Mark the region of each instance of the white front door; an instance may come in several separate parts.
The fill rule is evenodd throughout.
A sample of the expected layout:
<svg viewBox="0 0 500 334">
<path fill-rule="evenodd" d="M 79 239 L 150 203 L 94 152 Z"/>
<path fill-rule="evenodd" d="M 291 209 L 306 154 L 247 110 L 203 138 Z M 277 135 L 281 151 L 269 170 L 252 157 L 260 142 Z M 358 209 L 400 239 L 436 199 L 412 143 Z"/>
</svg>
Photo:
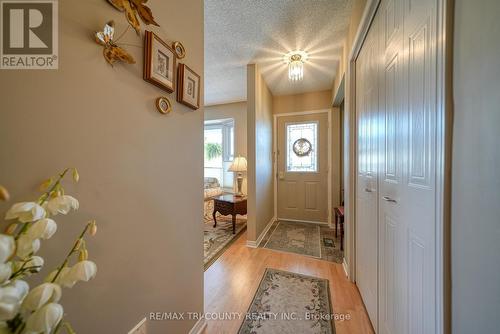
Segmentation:
<svg viewBox="0 0 500 334">
<path fill-rule="evenodd" d="M 277 219 L 319 222 L 327 223 L 328 219 L 328 112 L 293 116 L 277 116 Z"/>
</svg>

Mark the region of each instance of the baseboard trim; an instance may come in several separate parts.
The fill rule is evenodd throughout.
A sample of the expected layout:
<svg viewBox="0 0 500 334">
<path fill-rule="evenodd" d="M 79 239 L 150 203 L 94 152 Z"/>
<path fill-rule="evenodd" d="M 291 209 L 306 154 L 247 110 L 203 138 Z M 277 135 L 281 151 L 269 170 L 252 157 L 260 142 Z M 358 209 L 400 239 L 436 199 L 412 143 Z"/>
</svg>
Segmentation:
<svg viewBox="0 0 500 334">
<path fill-rule="evenodd" d="M 315 221 L 300 220 L 290 219 L 283 218 L 279 218 L 276 220 L 283 221 L 295 222 L 306 223 L 315 224 L 325 226 L 330 226 L 331 224 L 327 223 L 329 222 Z"/>
<path fill-rule="evenodd" d="M 247 247 L 252 248 L 258 248 L 262 240 L 269 230 L 274 222 L 276 221 L 276 217 L 272 217 L 271 219 L 266 226 L 259 236 L 256 241 L 247 240 L 246 243 Z"/>
<path fill-rule="evenodd" d="M 246 246 L 250 248 L 257 248 L 257 246 L 256 241 L 252 241 L 248 240 L 246 242 Z"/>
<path fill-rule="evenodd" d="M 346 277 L 349 278 L 349 268 L 345 258 L 344 256 L 342 264 Z"/>
<path fill-rule="evenodd" d="M 189 332 L 189 334 L 202 334 L 205 329 L 207 325 L 205 319 L 203 318 L 197 321 L 193 327 Z"/>
</svg>

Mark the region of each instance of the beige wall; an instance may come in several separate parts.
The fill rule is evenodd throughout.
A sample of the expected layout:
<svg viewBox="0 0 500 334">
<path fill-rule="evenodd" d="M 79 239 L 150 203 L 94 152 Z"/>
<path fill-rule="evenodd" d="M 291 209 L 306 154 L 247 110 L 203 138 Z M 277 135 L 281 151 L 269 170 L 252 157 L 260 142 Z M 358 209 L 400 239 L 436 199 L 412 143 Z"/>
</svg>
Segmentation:
<svg viewBox="0 0 500 334">
<path fill-rule="evenodd" d="M 366 5 L 368 0 L 353 0 L 353 6 L 348 30 L 346 38 L 344 42 L 343 47 L 342 55 L 334 82 L 333 87 L 333 98 L 335 98 L 339 88 L 342 78 L 345 74 L 347 67 L 349 54 L 350 54 L 352 46 Z"/>
<path fill-rule="evenodd" d="M 263 78 L 257 65 L 253 64 L 248 64 L 247 69 L 248 144 L 248 191 L 249 195 L 248 202 L 248 232 L 247 237 L 249 241 L 256 241 L 259 236 L 274 216 L 274 188 L 272 143 L 273 129 L 272 122 L 273 124 L 273 97 Z"/>
<path fill-rule="evenodd" d="M 367 0 L 353 0 L 353 9 L 351 14 L 349 27 L 346 39 L 344 43 L 342 56 L 333 86 L 332 100 L 334 100 L 341 91 L 345 97 L 342 130 L 343 140 L 341 141 L 343 146 L 343 156 L 342 160 L 343 166 L 342 170 L 344 178 L 344 201 L 346 229 L 344 253 L 344 260 L 352 280 L 354 272 L 354 266 L 351 266 L 350 260 L 352 256 L 351 253 L 354 247 L 354 230 L 350 228 L 354 226 L 354 192 L 350 190 L 355 188 L 355 174 L 351 173 L 351 166 L 353 163 L 348 157 L 355 157 L 355 116 L 353 113 L 353 101 L 349 100 L 351 83 L 349 78 L 350 74 L 348 69 L 349 57 L 363 14 L 368 3 Z M 344 77 L 343 87 L 340 86 Z M 344 98 L 342 97 L 339 102 Z"/>
<path fill-rule="evenodd" d="M 206 106 L 204 110 L 205 112 L 205 120 L 212 120 L 229 118 L 233 118 L 235 122 L 235 156 L 240 155 L 246 158 L 247 156 L 247 102 L 238 102 L 236 103 L 222 104 L 218 105 Z M 245 195 L 247 192 L 247 180 L 244 174 L 242 190 Z"/>
<path fill-rule="evenodd" d="M 318 110 L 331 109 L 331 130 L 332 170 L 332 207 L 339 206 L 341 202 L 340 195 L 341 166 L 340 151 L 341 140 L 340 135 L 340 117 L 339 108 L 331 108 L 332 98 L 332 90 L 324 90 L 326 91 L 312 92 L 300 94 L 277 96 L 273 96 L 273 113 L 278 114 L 294 112 L 300 112 Z"/>
<path fill-rule="evenodd" d="M 498 176 L 500 169 L 499 131 L 500 123 L 500 56 L 500 45 L 497 40 L 500 35 L 500 22 L 497 17 L 500 12 L 500 2 L 496 0 L 473 1 L 465 0 L 455 0 L 454 65 L 453 83 L 454 87 L 454 112 L 452 182 L 452 220 L 451 224 L 452 262 L 452 330 L 453 334 L 478 333 L 498 333 L 498 318 L 500 307 L 500 217 L 500 180 Z"/>
<path fill-rule="evenodd" d="M 294 112 L 301 111 L 307 111 L 325 109 L 329 109 L 331 106 L 331 99 L 332 93 L 329 89 L 324 91 L 314 92 L 300 94 L 277 96 L 273 97 L 273 114 Z"/>
<path fill-rule="evenodd" d="M 336 108 L 332 108 L 331 115 L 331 134 L 332 170 L 332 208 L 334 208 L 341 205 L 341 161 L 341 121 L 340 112 L 339 108 L 334 107 Z M 331 213 L 333 223 L 335 215 Z"/>
<path fill-rule="evenodd" d="M 175 94 L 169 94 L 142 80 L 142 47 L 126 46 L 138 64 L 109 66 L 102 57 L 102 48 L 93 41 L 92 33 L 102 28 L 106 20 L 115 19 L 119 33 L 127 27 L 124 15 L 102 0 L 59 0 L 59 21 L 60 69 L 51 71 L 1 71 L 0 78 L 0 182 L 10 189 L 13 198 L 12 202 L 34 199 L 38 182 L 68 166 L 78 166 L 81 176 L 80 183 L 75 186 L 68 182 L 67 191 L 80 199 L 80 210 L 75 214 L 55 217 L 60 226 L 57 234 L 49 241 L 43 242 L 41 254 L 47 259 L 45 274 L 63 259 L 76 235 L 90 218 L 96 218 L 99 225 L 98 234 L 88 242 L 90 257 L 99 266 L 96 280 L 63 290 L 63 302 L 67 316 L 78 333 L 125 333 L 150 312 L 203 311 L 203 249 L 202 224 L 203 108 L 194 111 L 175 102 Z M 149 1 L 160 28 L 150 28 L 167 40 L 181 40 L 188 55 L 182 60 L 198 73 L 203 74 L 203 0 Z M 150 323 L 148 333 L 187 333 L 195 321 L 158 321 Z M 173 103 L 173 112 L 165 116 L 156 111 L 154 101 L 159 95 L 168 95 Z M 122 42 L 142 46 L 142 38 L 130 30 Z M 0 204 L 0 212 L 5 212 L 9 204 Z"/>
</svg>

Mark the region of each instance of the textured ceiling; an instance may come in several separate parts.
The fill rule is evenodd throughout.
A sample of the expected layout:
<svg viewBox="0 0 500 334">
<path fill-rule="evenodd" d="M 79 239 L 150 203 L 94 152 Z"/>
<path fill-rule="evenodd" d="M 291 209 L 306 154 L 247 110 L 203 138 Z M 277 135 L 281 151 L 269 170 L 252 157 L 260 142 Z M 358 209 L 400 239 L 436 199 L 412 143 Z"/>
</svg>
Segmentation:
<svg viewBox="0 0 500 334">
<path fill-rule="evenodd" d="M 331 89 L 342 50 L 342 43 L 346 35 L 352 6 L 350 0 L 205 0 L 205 105 L 246 100 L 246 65 L 250 63 L 259 64 L 266 82 L 274 95 L 282 95 Z M 291 50 L 305 50 L 309 55 L 309 59 L 304 66 L 304 80 L 295 84 L 288 81 L 288 66 L 283 62 L 283 56 Z"/>
</svg>

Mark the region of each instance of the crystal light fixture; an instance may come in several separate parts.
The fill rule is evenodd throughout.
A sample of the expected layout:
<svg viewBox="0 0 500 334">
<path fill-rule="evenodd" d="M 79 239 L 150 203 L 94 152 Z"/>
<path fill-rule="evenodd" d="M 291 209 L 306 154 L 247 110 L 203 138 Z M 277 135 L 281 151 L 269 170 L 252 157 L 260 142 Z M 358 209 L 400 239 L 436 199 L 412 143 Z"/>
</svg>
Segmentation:
<svg viewBox="0 0 500 334">
<path fill-rule="evenodd" d="M 285 56 L 285 60 L 288 65 L 288 75 L 289 79 L 293 82 L 299 81 L 303 79 L 303 67 L 304 63 L 307 58 L 307 54 L 302 51 L 294 51 L 289 53 Z"/>
</svg>

